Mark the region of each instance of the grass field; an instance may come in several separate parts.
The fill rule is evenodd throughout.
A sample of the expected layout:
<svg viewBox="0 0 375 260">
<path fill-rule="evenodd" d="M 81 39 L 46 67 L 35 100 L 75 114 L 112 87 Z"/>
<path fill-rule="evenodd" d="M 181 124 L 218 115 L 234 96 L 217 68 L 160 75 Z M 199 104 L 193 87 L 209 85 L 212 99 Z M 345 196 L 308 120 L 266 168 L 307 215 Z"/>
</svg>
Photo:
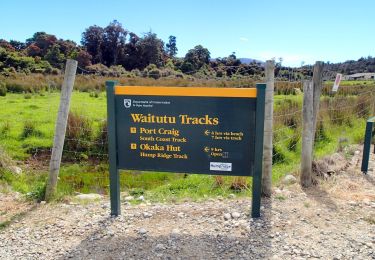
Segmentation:
<svg viewBox="0 0 375 260">
<path fill-rule="evenodd" d="M 0 182 L 10 184 L 15 190 L 23 193 L 32 198 L 39 198 L 43 196 L 45 182 L 47 175 L 49 154 L 53 138 L 54 126 L 58 108 L 59 92 L 42 92 L 33 94 L 9 94 L 5 97 L 0 97 L 0 144 L 9 156 L 19 163 L 25 169 L 23 174 L 17 177 L 3 170 L 0 174 Z M 251 178 L 220 177 L 202 175 L 146 172 L 145 173 L 124 171 L 121 175 L 121 187 L 136 198 L 142 195 L 148 200 L 155 201 L 188 199 L 199 200 L 207 197 L 228 196 L 234 192 L 238 196 L 250 196 L 251 186 Z M 277 183 L 284 174 L 294 172 L 299 169 L 301 149 L 301 124 L 302 96 L 294 95 L 277 95 L 275 99 L 275 114 L 279 115 L 275 118 L 273 180 Z M 108 194 L 108 166 L 104 157 L 96 158 L 97 153 L 105 153 L 105 149 L 100 150 L 87 146 L 86 150 L 80 151 L 76 160 L 72 160 L 68 153 L 77 153 L 68 148 L 64 149 L 64 161 L 60 174 L 57 199 L 61 199 L 76 192 L 94 192 Z M 324 123 L 322 138 L 318 138 L 315 154 L 317 158 L 334 152 L 338 149 L 338 142 L 340 138 L 346 140 L 344 145 L 361 141 L 364 132 L 365 120 L 352 114 L 343 114 L 350 119 L 336 124 L 332 119 L 331 113 L 328 109 L 321 119 Z M 85 142 L 95 146 L 102 130 L 101 128 L 106 116 L 105 92 L 90 93 L 86 92 L 74 92 L 71 104 L 71 111 L 88 119 L 89 124 L 85 126 L 91 129 L 84 132 L 83 140 L 69 140 L 72 141 Z M 357 102 L 357 97 L 349 100 Z"/>
</svg>

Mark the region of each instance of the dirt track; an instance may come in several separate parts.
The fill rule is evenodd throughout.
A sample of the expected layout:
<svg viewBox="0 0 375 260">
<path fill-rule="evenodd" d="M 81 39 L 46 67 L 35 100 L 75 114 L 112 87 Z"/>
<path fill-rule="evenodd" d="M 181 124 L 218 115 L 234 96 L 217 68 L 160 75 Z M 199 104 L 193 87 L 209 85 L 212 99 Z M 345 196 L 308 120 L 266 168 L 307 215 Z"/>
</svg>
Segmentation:
<svg viewBox="0 0 375 260">
<path fill-rule="evenodd" d="M 131 206 L 122 204 L 123 214 L 117 218 L 109 218 L 108 198 L 89 205 L 69 204 L 41 205 L 27 213 L 23 218 L 0 231 L 0 259 L 191 259 L 303 259 L 310 258 L 333 259 L 375 259 L 375 173 L 371 170 L 367 176 L 358 171 L 360 154 L 356 154 L 350 161 L 346 170 L 337 172 L 319 185 L 304 191 L 296 184 L 276 188 L 272 199 L 263 199 L 262 218 L 254 220 L 249 217 L 251 199 L 209 200 L 203 203 L 187 203 L 169 205 L 159 204 Z M 371 168 L 375 162 L 372 157 Z"/>
</svg>

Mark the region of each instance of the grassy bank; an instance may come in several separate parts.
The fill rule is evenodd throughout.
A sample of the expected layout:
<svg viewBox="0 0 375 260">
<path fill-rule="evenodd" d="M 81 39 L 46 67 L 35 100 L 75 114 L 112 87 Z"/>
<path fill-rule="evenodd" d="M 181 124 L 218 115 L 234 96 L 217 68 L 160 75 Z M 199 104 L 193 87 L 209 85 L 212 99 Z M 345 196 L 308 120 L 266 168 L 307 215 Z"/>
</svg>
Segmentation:
<svg viewBox="0 0 375 260">
<path fill-rule="evenodd" d="M 21 192 L 30 198 L 42 198 L 44 190 L 44 184 L 47 176 L 48 160 L 53 138 L 53 133 L 59 98 L 59 92 L 41 92 L 40 93 L 8 94 L 4 97 L 0 97 L 0 144 L 15 161 L 19 161 L 25 170 L 23 174 L 16 176 L 4 170 L 0 170 L 0 183 L 12 186 L 14 190 Z M 108 166 L 106 160 L 106 130 L 105 126 L 106 105 L 104 92 L 77 92 L 73 93 L 71 108 L 73 113 L 69 121 L 66 142 L 64 149 L 63 161 L 58 188 L 57 199 L 61 199 L 76 192 L 88 193 L 93 192 L 108 194 Z M 251 178 L 220 177 L 202 175 L 146 172 L 145 173 L 124 171 L 121 175 L 121 188 L 136 198 L 142 195 L 150 201 L 178 200 L 188 198 L 195 200 L 219 196 L 226 197 L 233 193 L 239 196 L 251 196 Z M 315 154 L 317 158 L 337 151 L 339 145 L 347 145 L 360 142 L 363 138 L 366 117 L 370 115 L 373 102 L 372 96 L 339 95 L 334 97 L 322 97 L 322 108 L 319 118 L 315 149 Z M 275 98 L 273 179 L 276 184 L 284 174 L 298 170 L 301 151 L 302 113 L 302 95 L 277 95 Z"/>
</svg>

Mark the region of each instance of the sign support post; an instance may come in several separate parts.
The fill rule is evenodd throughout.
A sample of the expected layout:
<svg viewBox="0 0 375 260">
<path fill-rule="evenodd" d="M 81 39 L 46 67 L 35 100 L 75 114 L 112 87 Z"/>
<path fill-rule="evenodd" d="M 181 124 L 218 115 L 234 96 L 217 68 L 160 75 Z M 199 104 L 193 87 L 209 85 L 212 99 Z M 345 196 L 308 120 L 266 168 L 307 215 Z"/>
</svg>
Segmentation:
<svg viewBox="0 0 375 260">
<path fill-rule="evenodd" d="M 117 134 L 116 117 L 115 94 L 115 87 L 118 83 L 115 81 L 106 81 L 107 107 L 107 124 L 109 151 L 109 163 L 110 185 L 110 192 L 111 216 L 117 216 L 121 214 L 120 203 L 120 182 L 118 166 L 117 149 Z"/>
<path fill-rule="evenodd" d="M 367 120 L 365 133 L 365 137 L 363 151 L 362 162 L 361 167 L 361 171 L 366 174 L 367 174 L 369 161 L 370 155 L 372 135 L 373 127 L 374 127 L 375 117 L 372 117 Z"/>
<path fill-rule="evenodd" d="M 256 114 L 256 130 L 255 137 L 256 135 L 255 143 L 254 166 L 253 174 L 252 195 L 252 210 L 251 214 L 252 218 L 256 218 L 260 217 L 261 192 L 262 173 L 263 163 L 263 143 L 264 123 L 265 101 L 265 94 L 266 84 L 256 84 L 257 91 Z"/>
</svg>

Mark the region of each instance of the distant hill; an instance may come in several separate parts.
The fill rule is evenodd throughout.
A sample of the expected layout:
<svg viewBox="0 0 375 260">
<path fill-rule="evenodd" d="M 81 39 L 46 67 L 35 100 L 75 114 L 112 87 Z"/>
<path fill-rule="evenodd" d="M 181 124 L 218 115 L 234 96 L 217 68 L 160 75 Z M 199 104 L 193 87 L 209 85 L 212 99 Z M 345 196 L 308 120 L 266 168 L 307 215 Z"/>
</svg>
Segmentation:
<svg viewBox="0 0 375 260">
<path fill-rule="evenodd" d="M 368 56 L 370 57 L 363 57 L 357 60 L 350 60 L 340 63 L 331 63 L 327 62 L 325 65 L 325 70 L 336 72 L 339 72 L 348 75 L 358 73 L 371 73 L 375 72 L 375 57 Z"/>
<path fill-rule="evenodd" d="M 258 60 L 250 58 L 240 58 L 238 59 L 242 62 L 241 63 L 245 64 L 249 64 L 253 62 L 255 62 L 259 63 L 263 65 L 265 62 L 263 61 Z"/>
<path fill-rule="evenodd" d="M 266 62 L 255 59 L 249 58 L 238 58 L 241 62 L 243 64 L 249 64 L 253 62 L 256 62 L 262 64 L 260 65 L 266 64 L 264 63 Z M 215 61 L 218 59 L 216 58 L 211 58 L 210 61 Z"/>
</svg>

